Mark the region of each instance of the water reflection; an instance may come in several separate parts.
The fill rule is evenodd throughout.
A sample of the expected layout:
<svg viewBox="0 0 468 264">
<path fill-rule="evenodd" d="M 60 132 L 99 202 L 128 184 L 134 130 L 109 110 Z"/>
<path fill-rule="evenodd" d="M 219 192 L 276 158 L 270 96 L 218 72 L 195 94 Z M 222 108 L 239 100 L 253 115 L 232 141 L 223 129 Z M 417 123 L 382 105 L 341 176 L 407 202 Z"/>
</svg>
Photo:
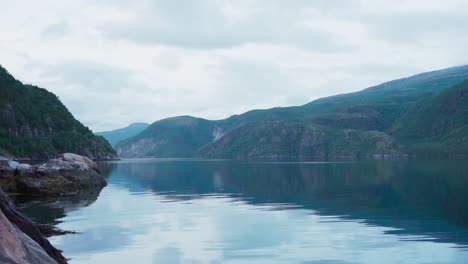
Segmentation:
<svg viewBox="0 0 468 264">
<path fill-rule="evenodd" d="M 66 230 L 79 230 L 82 234 L 57 237 L 51 240 L 77 263 L 130 263 L 136 259 L 142 263 L 463 263 L 468 257 L 468 206 L 468 166 L 459 161 L 392 161 L 348 163 L 253 163 L 226 161 L 167 160 L 132 160 L 99 164 L 110 183 L 93 205 L 76 210 L 66 206 L 62 212 L 46 203 L 40 204 L 42 210 L 28 210 L 28 214 L 44 222 L 61 222 L 60 227 Z M 78 198 L 89 201 L 95 198 Z"/>
<path fill-rule="evenodd" d="M 426 235 L 437 241 L 459 243 L 465 246 L 468 242 L 468 232 L 457 227 L 468 227 L 468 166 L 459 161 L 390 161 L 347 163 L 249 163 L 209 161 L 189 161 L 171 161 L 147 161 L 107 164 L 115 173 L 112 178 L 113 182 L 126 187 L 132 192 L 145 192 L 150 191 L 174 200 L 194 199 L 207 195 L 220 194 L 239 199 L 255 205 L 269 205 L 268 210 L 280 210 L 295 207 L 313 209 L 317 214 L 339 216 L 344 219 L 361 219 L 369 224 L 397 228 L 389 233 L 398 234 Z"/>
<path fill-rule="evenodd" d="M 22 195 L 10 196 L 15 204 L 22 212 L 26 214 L 37 224 L 50 224 L 55 225 L 60 223 L 60 219 L 66 216 L 69 212 L 92 205 L 97 199 L 102 189 L 103 188 L 97 188 L 85 190 L 73 195 L 53 197 L 34 196 Z"/>
</svg>

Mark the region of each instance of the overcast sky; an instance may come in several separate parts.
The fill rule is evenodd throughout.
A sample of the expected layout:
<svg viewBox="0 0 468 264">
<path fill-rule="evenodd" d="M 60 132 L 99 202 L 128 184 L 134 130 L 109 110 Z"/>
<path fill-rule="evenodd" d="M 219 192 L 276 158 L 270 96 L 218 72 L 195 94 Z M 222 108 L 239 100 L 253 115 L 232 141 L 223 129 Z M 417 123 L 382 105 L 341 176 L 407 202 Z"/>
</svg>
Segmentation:
<svg viewBox="0 0 468 264">
<path fill-rule="evenodd" d="M 43 87 L 57 94 L 77 119 L 96 131 L 118 128 L 137 121 L 151 122 L 170 116 L 191 115 L 212 119 L 220 119 L 252 109 L 303 104 L 320 97 L 359 90 L 385 81 L 418 73 L 468 63 L 468 0 L 407 0 L 360 0 L 222 0 L 40 0 L 0 0 L 0 63 L 21 81 Z"/>
</svg>

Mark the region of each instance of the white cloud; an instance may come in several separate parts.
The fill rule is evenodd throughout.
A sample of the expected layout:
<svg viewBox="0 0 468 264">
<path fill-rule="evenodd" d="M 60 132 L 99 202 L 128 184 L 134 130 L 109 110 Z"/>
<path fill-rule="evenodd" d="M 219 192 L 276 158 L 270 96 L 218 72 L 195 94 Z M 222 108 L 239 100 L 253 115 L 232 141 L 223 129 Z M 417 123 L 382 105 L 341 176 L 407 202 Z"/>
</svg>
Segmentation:
<svg viewBox="0 0 468 264">
<path fill-rule="evenodd" d="M 157 1 L 143 0 L 136 1 L 84 0 L 0 1 L 0 63 L 23 82 L 34 83 L 56 93 L 78 119 L 96 131 L 121 127 L 135 121 L 151 122 L 166 117 L 185 114 L 217 119 L 255 108 L 304 104 L 313 99 L 338 93 L 355 91 L 381 82 L 428 70 L 466 64 L 468 37 L 465 32 L 468 27 L 468 2 L 459 0 L 441 1 L 328 1 L 274 1 L 258 0 L 226 1 L 204 0 Z"/>
</svg>

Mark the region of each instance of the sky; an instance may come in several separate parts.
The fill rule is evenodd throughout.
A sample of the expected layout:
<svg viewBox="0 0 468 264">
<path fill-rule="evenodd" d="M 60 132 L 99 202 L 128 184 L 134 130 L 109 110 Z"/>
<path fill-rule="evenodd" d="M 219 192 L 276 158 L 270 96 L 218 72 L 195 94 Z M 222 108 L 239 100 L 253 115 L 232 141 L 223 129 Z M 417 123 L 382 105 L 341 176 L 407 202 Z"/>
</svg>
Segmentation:
<svg viewBox="0 0 468 264">
<path fill-rule="evenodd" d="M 220 119 L 254 109 L 282 106 L 301 105 L 321 97 L 355 91 L 387 81 L 427 71 L 468 64 L 468 0 L 407 0 L 289 0 L 89 0 L 0 0 L 0 64 L 22 82 L 40 86 L 56 94 L 75 117 L 95 132 L 123 127 L 136 121 L 151 122 L 164 118 L 181 115 L 190 115 L 211 119 Z"/>
</svg>

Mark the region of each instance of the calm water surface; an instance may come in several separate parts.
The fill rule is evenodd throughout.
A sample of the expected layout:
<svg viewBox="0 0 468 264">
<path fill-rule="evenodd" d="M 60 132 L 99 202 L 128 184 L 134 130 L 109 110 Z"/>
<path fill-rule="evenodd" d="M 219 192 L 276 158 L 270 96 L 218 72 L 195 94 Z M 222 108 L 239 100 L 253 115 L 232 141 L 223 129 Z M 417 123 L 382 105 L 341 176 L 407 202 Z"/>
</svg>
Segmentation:
<svg viewBox="0 0 468 264">
<path fill-rule="evenodd" d="M 20 205 L 29 216 L 42 223 L 56 223 L 60 229 L 77 231 L 81 233 L 51 238 L 51 242 L 72 259 L 71 263 L 311 263 L 468 263 L 468 166 L 465 161 L 395 161 L 340 163 L 257 163 L 226 161 L 169 160 L 130 160 L 100 164 L 101 168 L 110 185 L 100 192 L 89 192 L 65 199 L 34 202 L 19 201 Z"/>
</svg>

